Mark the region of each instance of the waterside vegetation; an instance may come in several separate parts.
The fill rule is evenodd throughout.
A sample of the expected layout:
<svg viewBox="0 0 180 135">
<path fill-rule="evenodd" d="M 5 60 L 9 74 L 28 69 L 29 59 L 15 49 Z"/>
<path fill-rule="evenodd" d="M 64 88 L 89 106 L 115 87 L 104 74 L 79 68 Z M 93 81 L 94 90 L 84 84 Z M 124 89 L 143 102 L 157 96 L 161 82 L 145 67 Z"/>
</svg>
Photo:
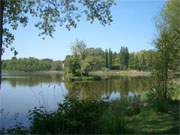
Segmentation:
<svg viewBox="0 0 180 135">
<path fill-rule="evenodd" d="M 85 43 L 82 41 L 76 41 L 72 47 L 72 55 L 67 56 L 64 61 L 64 68 L 65 76 L 70 80 L 79 80 L 79 78 L 89 80 L 96 75 L 101 76 L 102 71 L 109 72 L 113 72 L 110 70 L 122 70 L 115 73 L 116 74 L 127 74 L 125 70 L 151 71 L 151 76 L 154 82 L 151 88 L 143 95 L 135 95 L 128 97 L 121 96 L 119 100 L 110 100 L 106 97 L 96 100 L 89 99 L 84 100 L 80 97 L 71 98 L 67 97 L 64 102 L 60 103 L 57 110 L 53 112 L 49 112 L 44 108 L 35 108 L 28 113 L 31 121 L 31 125 L 29 129 L 21 126 L 6 130 L 2 130 L 0 133 L 5 134 L 16 134 L 20 133 L 29 134 L 115 134 L 119 133 L 144 134 L 179 134 L 180 124 L 180 112 L 179 108 L 180 104 L 180 100 L 174 96 L 179 92 L 179 82 L 180 64 L 179 60 L 180 56 L 180 34 L 179 30 L 180 26 L 179 20 L 180 16 L 180 0 L 171 0 L 166 2 L 166 4 L 159 17 L 157 24 L 158 37 L 154 41 L 155 51 L 142 51 L 139 53 L 129 53 L 128 48 L 122 46 L 119 53 L 113 52 L 109 49 L 104 51 L 99 48 L 87 48 Z"/>
<path fill-rule="evenodd" d="M 35 108 L 29 112 L 29 118 L 32 123 L 30 128 L 25 128 L 20 124 L 13 128 L 6 130 L 0 132 L 2 133 L 17 134 L 21 133 L 22 134 L 72 134 L 76 133 L 81 134 L 99 134 L 112 133 L 110 134 L 121 133 L 147 134 L 168 133 L 179 133 L 179 110 L 176 108 L 180 105 L 178 101 L 171 101 L 166 102 L 165 107 L 159 108 L 160 102 L 156 103 L 148 102 L 147 98 L 142 101 L 140 96 L 135 96 L 126 98 L 128 97 L 122 99 L 108 102 L 108 99 L 98 100 L 79 100 L 76 98 L 66 98 L 63 103 L 59 104 L 58 109 L 54 112 L 49 112 L 44 108 Z"/>
</svg>

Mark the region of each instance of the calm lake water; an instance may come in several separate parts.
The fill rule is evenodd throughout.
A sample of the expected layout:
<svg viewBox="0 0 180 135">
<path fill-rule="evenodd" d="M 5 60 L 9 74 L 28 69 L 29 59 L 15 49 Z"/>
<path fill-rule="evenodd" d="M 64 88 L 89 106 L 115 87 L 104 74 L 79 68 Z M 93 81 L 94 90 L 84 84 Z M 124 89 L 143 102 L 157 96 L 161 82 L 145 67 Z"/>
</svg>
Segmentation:
<svg viewBox="0 0 180 135">
<path fill-rule="evenodd" d="M 106 98 L 109 100 L 115 100 L 119 98 L 141 94 L 146 91 L 150 89 L 152 80 L 148 77 L 117 77 L 99 81 L 79 82 L 65 82 L 63 76 L 59 74 L 54 73 L 52 74 L 7 74 L 3 76 L 2 83 L 2 87 L 0 91 L 0 128 L 5 128 L 13 126 L 18 122 L 22 123 L 24 126 L 28 126 L 30 123 L 28 119 L 28 111 L 35 107 L 39 107 L 43 106 L 49 111 L 53 111 L 57 109 L 58 103 L 62 102 L 65 97 L 68 96 L 73 97 L 77 97 L 81 99 L 97 99 Z"/>
</svg>

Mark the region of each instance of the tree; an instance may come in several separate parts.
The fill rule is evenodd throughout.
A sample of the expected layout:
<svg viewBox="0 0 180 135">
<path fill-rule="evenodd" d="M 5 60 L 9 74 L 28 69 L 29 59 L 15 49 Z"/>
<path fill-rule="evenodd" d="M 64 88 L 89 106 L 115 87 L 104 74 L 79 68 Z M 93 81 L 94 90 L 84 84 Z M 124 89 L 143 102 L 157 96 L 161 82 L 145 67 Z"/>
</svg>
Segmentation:
<svg viewBox="0 0 180 135">
<path fill-rule="evenodd" d="M 147 68 L 147 64 L 146 55 L 146 51 L 142 50 L 144 51 L 141 51 L 136 54 L 138 58 L 139 71 L 140 70 L 145 71 Z"/>
<path fill-rule="evenodd" d="M 141 50 L 143 51 L 139 51 L 135 53 L 130 53 L 129 56 L 129 69 L 141 70 L 146 71 L 144 70 L 152 71 L 153 66 L 155 63 L 156 58 L 155 60 L 156 51 L 154 50 Z"/>
<path fill-rule="evenodd" d="M 95 68 L 96 64 L 99 64 L 95 62 L 97 62 L 97 61 L 95 57 L 91 56 L 86 58 L 85 59 L 82 63 L 81 61 L 81 74 L 87 76 L 88 76 L 90 71 L 91 71 Z"/>
<path fill-rule="evenodd" d="M 129 68 L 131 69 L 135 69 L 135 54 L 133 53 L 132 52 L 129 56 Z"/>
<path fill-rule="evenodd" d="M 135 62 L 135 68 L 136 70 L 140 70 L 140 68 L 139 59 L 137 55 L 135 55 L 134 62 L 135 60 L 134 64 Z"/>
<path fill-rule="evenodd" d="M 109 47 L 108 58 L 108 68 L 111 69 L 112 67 L 112 52 L 110 48 Z"/>
<path fill-rule="evenodd" d="M 158 93 L 160 93 L 163 99 L 167 99 L 169 95 L 168 95 L 170 91 L 169 90 L 170 81 L 174 75 L 175 73 L 179 73 L 180 69 L 180 60 L 179 62 L 180 56 L 180 25 L 179 21 L 180 15 L 180 11 L 179 7 L 180 5 L 180 1 L 178 0 L 170 0 L 172 1 L 167 1 L 167 2 L 158 19 L 159 19 L 157 23 L 157 27 L 159 35 L 157 39 L 155 41 L 155 46 L 157 50 L 156 61 L 156 63 L 154 67 L 155 71 L 154 73 L 156 78 L 157 78 L 158 83 L 157 84 L 159 89 Z"/>
<path fill-rule="evenodd" d="M 119 70 L 119 54 L 115 52 L 113 52 L 112 55 L 112 69 Z"/>
<path fill-rule="evenodd" d="M 69 73 L 71 73 L 73 77 L 74 76 L 84 76 L 82 75 L 88 76 L 90 71 L 100 70 L 104 67 L 105 63 L 104 58 L 104 51 L 100 48 L 86 48 L 86 43 L 85 45 L 84 41 L 76 41 L 71 48 L 72 52 L 72 55 L 68 57 L 72 57 L 78 59 L 78 62 L 76 62 L 76 65 L 80 65 L 78 66 L 78 70 L 80 73 L 78 74 L 74 72 L 72 71 L 74 70 L 69 70 Z M 71 66 L 70 64 L 68 65 L 67 64 L 64 66 Z M 67 60 L 68 59 L 64 60 L 67 61 Z M 68 67 L 67 68 L 68 70 Z"/>
<path fill-rule="evenodd" d="M 74 42 L 71 48 L 71 50 L 74 56 L 81 58 L 79 59 L 84 59 L 85 55 L 86 45 L 84 41 L 80 41 L 76 40 L 75 44 Z"/>
<path fill-rule="evenodd" d="M 63 69 L 62 64 L 62 62 L 60 61 L 54 61 L 51 66 L 51 70 L 59 71 Z"/>
<path fill-rule="evenodd" d="M 65 70 L 66 76 L 70 78 L 74 76 L 80 76 L 81 74 L 81 66 L 79 60 L 79 58 L 72 56 L 66 56 L 65 63 Z"/>
<path fill-rule="evenodd" d="M 120 52 L 120 69 L 128 69 L 129 57 L 129 52 L 127 47 L 121 47 Z"/>
<path fill-rule="evenodd" d="M 85 60 L 87 59 L 91 59 L 91 60 L 87 60 L 90 61 L 92 60 L 91 64 L 91 67 L 93 68 L 91 68 L 93 71 L 98 70 L 102 70 L 104 68 L 105 62 L 104 55 L 104 51 L 100 48 L 86 48 L 85 53 Z"/>
<path fill-rule="evenodd" d="M 145 55 L 147 62 L 146 64 L 147 70 L 152 71 L 153 69 L 153 65 L 154 65 L 156 60 L 155 55 L 156 57 L 156 51 L 154 50 L 149 50 L 145 52 Z"/>
<path fill-rule="evenodd" d="M 2 66 L 2 70 L 9 71 L 21 71 L 30 72 L 39 71 L 56 70 L 61 70 L 62 68 L 62 62 L 60 61 L 55 61 L 48 59 L 44 59 L 40 60 L 32 57 L 28 58 L 24 58 L 16 59 L 18 58 L 13 58 L 10 60 L 4 60 Z"/>
<path fill-rule="evenodd" d="M 106 64 L 105 65 L 107 69 L 108 67 L 108 50 L 106 48 L 105 54 L 105 58 Z"/>
<path fill-rule="evenodd" d="M 39 35 L 44 37 L 47 36 L 53 37 L 53 32 L 54 32 L 57 25 L 61 26 L 65 26 L 69 31 L 72 27 L 77 27 L 77 22 L 79 21 L 81 16 L 84 15 L 86 16 L 88 21 L 93 22 L 95 21 L 93 20 L 99 20 L 102 25 L 110 24 L 112 22 L 112 18 L 110 10 L 111 6 L 114 4 L 114 0 L 78 0 L 80 1 L 74 0 L 0 0 L 0 63 L 2 66 L 2 59 L 1 61 L 2 54 L 5 48 L 7 47 L 11 47 L 11 50 L 14 51 L 14 54 L 18 54 L 17 53 L 14 47 L 10 46 L 12 43 L 14 39 L 14 34 L 13 36 L 12 31 L 17 30 L 17 29 L 20 23 L 24 26 L 28 25 L 29 17 L 34 18 L 39 18 L 34 20 L 37 21 L 34 26 L 41 30 L 40 31 Z M 1 76 L 1 66 L 0 68 L 0 78 Z"/>
<path fill-rule="evenodd" d="M 126 69 L 128 69 L 129 59 L 129 52 L 127 47 L 126 46 L 125 50 L 124 63 L 126 67 Z"/>
</svg>

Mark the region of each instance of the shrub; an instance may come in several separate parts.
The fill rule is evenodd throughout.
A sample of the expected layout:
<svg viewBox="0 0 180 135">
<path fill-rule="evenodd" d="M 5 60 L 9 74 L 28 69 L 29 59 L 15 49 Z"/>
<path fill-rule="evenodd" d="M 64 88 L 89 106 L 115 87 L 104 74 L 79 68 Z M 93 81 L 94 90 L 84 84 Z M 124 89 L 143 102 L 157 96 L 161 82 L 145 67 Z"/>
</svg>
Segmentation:
<svg viewBox="0 0 180 135">
<path fill-rule="evenodd" d="M 32 119 L 32 125 L 31 130 L 33 134 L 55 133 L 96 133 L 98 132 L 100 128 L 100 124 L 99 122 L 102 115 L 105 110 L 108 106 L 108 103 L 103 101 L 91 100 L 79 100 L 71 99 L 67 98 L 64 102 L 63 104 L 59 104 L 59 107 L 57 111 L 52 113 L 48 113 L 47 111 L 40 109 L 35 108 L 33 111 L 31 111 L 30 115 Z"/>
</svg>

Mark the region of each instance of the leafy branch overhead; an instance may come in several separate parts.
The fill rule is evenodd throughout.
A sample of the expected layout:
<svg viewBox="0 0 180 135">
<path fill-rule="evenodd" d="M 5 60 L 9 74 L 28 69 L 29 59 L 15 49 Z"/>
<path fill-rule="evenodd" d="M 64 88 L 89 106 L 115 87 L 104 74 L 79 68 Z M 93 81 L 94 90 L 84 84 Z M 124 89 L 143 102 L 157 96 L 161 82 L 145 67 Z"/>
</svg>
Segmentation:
<svg viewBox="0 0 180 135">
<path fill-rule="evenodd" d="M 110 10 L 110 9 L 115 2 L 114 0 L 4 0 L 4 13 L 3 24 L 4 28 L 3 37 L 3 44 L 4 48 L 9 46 L 13 41 L 15 39 L 14 36 L 13 31 L 17 30 L 17 29 L 20 24 L 25 27 L 25 25 L 26 27 L 29 21 L 34 22 L 35 27 L 37 27 L 40 31 L 39 36 L 43 36 L 43 39 L 47 36 L 53 37 L 53 33 L 56 29 L 57 26 L 64 27 L 65 27 L 69 30 L 72 28 L 76 28 L 77 24 L 80 20 L 80 17 L 85 16 L 86 16 L 87 21 L 91 22 L 92 23 L 96 20 L 100 22 L 100 24 L 104 25 L 109 24 L 112 22 L 112 16 Z"/>
</svg>

